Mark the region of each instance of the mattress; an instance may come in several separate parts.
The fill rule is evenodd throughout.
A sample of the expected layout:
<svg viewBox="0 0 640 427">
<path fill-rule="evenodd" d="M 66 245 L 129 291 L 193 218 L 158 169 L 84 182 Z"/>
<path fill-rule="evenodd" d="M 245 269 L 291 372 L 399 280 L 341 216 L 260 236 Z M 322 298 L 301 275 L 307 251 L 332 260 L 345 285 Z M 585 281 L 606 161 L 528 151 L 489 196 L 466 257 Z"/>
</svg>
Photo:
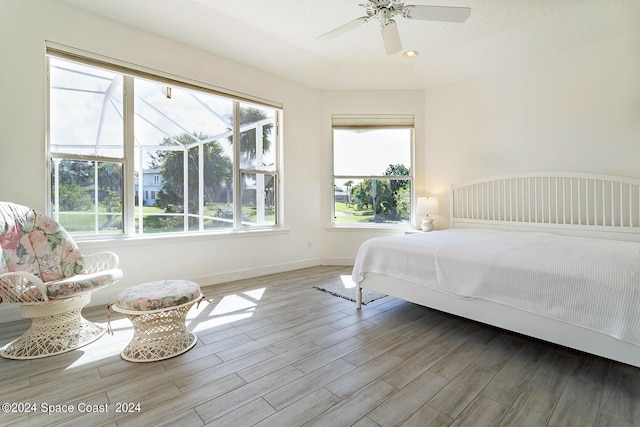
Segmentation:
<svg viewBox="0 0 640 427">
<path fill-rule="evenodd" d="M 563 236 L 547 233 L 494 231 L 489 230 L 456 229 L 376 238 L 367 241 L 360 247 L 353 270 L 353 281 L 361 282 L 368 272 L 384 274 L 459 298 L 470 299 L 480 298 L 578 326 L 598 331 L 627 342 L 640 346 L 640 243 Z M 392 288 L 387 293 L 394 295 Z"/>
</svg>

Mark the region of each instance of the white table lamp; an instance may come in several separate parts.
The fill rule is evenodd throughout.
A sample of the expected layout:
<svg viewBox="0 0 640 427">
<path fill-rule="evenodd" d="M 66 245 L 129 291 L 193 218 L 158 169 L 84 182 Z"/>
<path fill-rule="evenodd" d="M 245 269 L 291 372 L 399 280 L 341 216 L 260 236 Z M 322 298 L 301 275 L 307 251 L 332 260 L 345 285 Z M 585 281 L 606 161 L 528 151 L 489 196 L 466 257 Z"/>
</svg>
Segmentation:
<svg viewBox="0 0 640 427">
<path fill-rule="evenodd" d="M 421 221 L 421 229 L 426 232 L 434 230 L 433 219 L 428 214 L 438 214 L 438 202 L 436 197 L 428 196 L 426 197 L 419 197 L 417 201 L 417 209 L 419 214 L 425 213 Z"/>
</svg>

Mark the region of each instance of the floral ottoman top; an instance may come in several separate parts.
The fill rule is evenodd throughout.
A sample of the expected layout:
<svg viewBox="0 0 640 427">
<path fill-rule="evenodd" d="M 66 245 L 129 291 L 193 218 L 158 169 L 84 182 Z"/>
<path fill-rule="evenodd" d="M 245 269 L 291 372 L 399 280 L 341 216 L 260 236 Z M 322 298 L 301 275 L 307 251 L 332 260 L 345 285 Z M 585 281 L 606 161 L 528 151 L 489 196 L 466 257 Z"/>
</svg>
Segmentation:
<svg viewBox="0 0 640 427">
<path fill-rule="evenodd" d="M 200 297 L 201 293 L 199 285 L 193 282 L 185 280 L 165 280 L 140 284 L 120 292 L 116 298 L 115 305 L 119 308 L 127 310 L 142 311 L 149 311 L 174 307 L 194 301 Z"/>
</svg>

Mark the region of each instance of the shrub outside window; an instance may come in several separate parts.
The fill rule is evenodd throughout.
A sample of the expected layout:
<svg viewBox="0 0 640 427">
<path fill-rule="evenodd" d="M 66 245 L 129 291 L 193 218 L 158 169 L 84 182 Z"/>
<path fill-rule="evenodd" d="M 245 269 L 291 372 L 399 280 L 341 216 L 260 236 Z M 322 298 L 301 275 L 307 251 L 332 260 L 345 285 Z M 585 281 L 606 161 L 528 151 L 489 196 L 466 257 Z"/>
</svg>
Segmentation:
<svg viewBox="0 0 640 427">
<path fill-rule="evenodd" d="M 278 145 L 279 109 L 188 85 L 172 84 L 146 76 L 141 77 L 97 67 L 92 64 L 49 56 L 49 100 L 50 212 L 73 235 L 116 235 L 237 230 L 248 227 L 272 227 L 278 224 L 279 149 Z"/>
</svg>

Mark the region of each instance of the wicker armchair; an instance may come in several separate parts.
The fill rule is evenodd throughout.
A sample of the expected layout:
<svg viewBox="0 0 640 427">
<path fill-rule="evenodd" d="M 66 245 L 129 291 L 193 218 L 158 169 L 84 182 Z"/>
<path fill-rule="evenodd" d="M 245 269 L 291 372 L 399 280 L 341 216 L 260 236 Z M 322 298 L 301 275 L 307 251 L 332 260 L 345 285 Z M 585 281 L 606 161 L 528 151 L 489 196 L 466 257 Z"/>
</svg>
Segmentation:
<svg viewBox="0 0 640 427">
<path fill-rule="evenodd" d="M 88 321 L 82 317 L 81 309 L 90 302 L 92 292 L 116 282 L 122 278 L 122 272 L 118 267 L 118 256 L 110 252 L 103 252 L 84 257 L 73 240 L 63 227 L 49 217 L 26 207 L 6 202 L 0 202 L 0 302 L 4 304 L 20 304 L 23 317 L 32 319 L 31 327 L 21 336 L 0 349 L 0 356 L 12 359 L 34 359 L 67 352 L 95 341 L 105 333 L 106 327 Z"/>
</svg>

